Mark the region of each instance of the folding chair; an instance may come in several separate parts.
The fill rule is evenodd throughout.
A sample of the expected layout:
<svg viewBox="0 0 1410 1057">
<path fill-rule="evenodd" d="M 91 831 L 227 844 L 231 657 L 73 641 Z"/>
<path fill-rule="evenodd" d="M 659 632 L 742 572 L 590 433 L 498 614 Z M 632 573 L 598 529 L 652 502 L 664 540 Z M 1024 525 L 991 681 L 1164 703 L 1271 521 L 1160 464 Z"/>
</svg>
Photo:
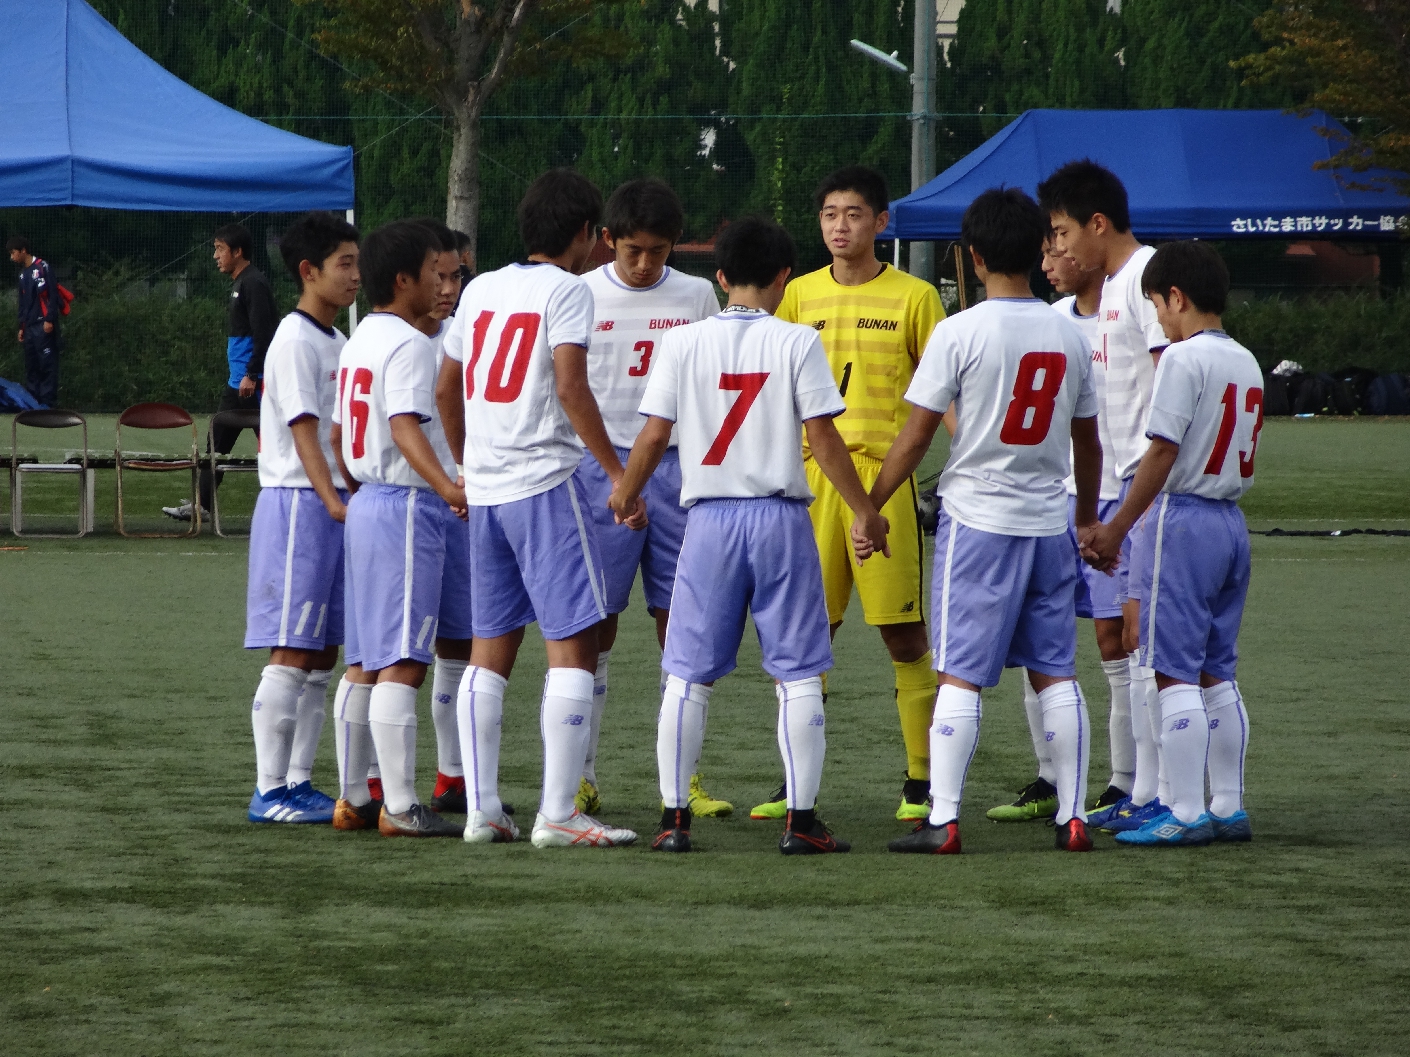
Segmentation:
<svg viewBox="0 0 1410 1057">
<path fill-rule="evenodd" d="M 154 402 L 135 405 L 123 411 L 117 422 L 115 460 L 117 503 L 116 528 L 124 537 L 157 537 L 178 538 L 194 536 L 200 532 L 200 508 L 197 492 L 200 463 L 197 447 L 197 428 L 190 414 L 176 405 Z M 170 472 L 189 471 L 191 478 L 192 517 L 189 530 L 177 533 L 147 532 L 129 532 L 125 529 L 123 479 L 124 470 L 144 472 Z M 122 428 L 147 430 L 163 430 L 189 427 L 191 431 L 191 444 L 188 455 L 180 457 L 164 457 L 133 453 L 135 457 L 125 457 L 122 442 Z"/>
<path fill-rule="evenodd" d="M 92 473 L 88 464 L 87 427 L 85 418 L 74 411 L 41 409 L 21 411 L 14 416 L 12 427 L 12 451 L 10 461 L 11 491 L 11 527 L 14 535 L 48 538 L 74 538 L 83 536 L 93 528 L 93 498 Z M 78 479 L 78 531 L 74 533 L 23 532 L 23 507 L 22 488 L 24 477 L 30 474 L 76 475 Z M 82 432 L 82 450 L 80 455 L 61 462 L 23 461 L 18 451 L 18 429 L 22 426 L 41 429 L 81 428 Z"/>
<path fill-rule="evenodd" d="M 212 527 L 217 535 L 224 538 L 246 538 L 250 533 L 225 533 L 221 527 L 219 505 L 219 483 L 221 474 L 232 472 L 258 472 L 258 459 L 220 455 L 214 449 L 214 433 L 217 428 L 246 429 L 257 430 L 260 423 L 260 411 L 252 409 L 218 411 L 210 420 L 207 441 L 207 455 L 212 482 L 211 493 L 211 515 Z"/>
</svg>

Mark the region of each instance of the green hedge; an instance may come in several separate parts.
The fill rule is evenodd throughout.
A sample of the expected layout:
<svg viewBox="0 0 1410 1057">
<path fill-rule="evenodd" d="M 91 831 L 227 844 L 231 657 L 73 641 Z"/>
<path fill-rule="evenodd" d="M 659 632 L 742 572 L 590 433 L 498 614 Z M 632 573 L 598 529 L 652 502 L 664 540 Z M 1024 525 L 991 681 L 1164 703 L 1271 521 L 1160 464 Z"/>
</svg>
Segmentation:
<svg viewBox="0 0 1410 1057">
<path fill-rule="evenodd" d="M 1315 298 L 1257 300 L 1231 307 L 1224 317 L 1228 332 L 1253 352 L 1265 370 L 1285 359 L 1295 360 L 1307 371 L 1332 371 L 1353 366 L 1384 372 L 1410 372 L 1410 293 L 1384 298 L 1370 292 Z"/>
</svg>

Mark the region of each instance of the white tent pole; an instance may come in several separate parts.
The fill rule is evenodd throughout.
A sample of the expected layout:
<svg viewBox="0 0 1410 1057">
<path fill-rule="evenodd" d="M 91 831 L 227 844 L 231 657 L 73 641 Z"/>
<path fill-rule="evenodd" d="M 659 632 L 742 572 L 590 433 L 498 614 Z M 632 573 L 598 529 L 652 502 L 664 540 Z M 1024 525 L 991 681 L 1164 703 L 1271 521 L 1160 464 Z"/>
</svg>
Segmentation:
<svg viewBox="0 0 1410 1057">
<path fill-rule="evenodd" d="M 893 265 L 895 269 L 900 270 L 901 256 L 901 241 L 898 236 L 894 241 L 894 261 Z"/>
<path fill-rule="evenodd" d="M 356 301 L 348 307 L 349 321 L 349 337 L 355 331 L 357 324 L 357 310 Z M 346 210 L 346 219 L 349 224 L 355 224 L 355 214 L 354 209 L 350 208 Z"/>
</svg>

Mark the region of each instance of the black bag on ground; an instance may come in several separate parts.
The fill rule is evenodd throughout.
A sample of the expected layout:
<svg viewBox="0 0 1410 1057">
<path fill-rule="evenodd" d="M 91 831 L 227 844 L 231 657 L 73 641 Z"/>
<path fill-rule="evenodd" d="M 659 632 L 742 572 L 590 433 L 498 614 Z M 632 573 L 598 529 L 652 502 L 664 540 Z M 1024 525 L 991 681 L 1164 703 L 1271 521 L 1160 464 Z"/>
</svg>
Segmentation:
<svg viewBox="0 0 1410 1057">
<path fill-rule="evenodd" d="M 1376 376 L 1368 385 L 1362 408 L 1364 414 L 1377 416 L 1410 414 L 1410 386 L 1407 386 L 1405 377 L 1398 374 L 1390 373 Z"/>
<path fill-rule="evenodd" d="M 1332 390 L 1335 383 L 1330 374 L 1322 373 L 1304 375 L 1297 387 L 1293 402 L 1293 414 L 1323 414 L 1328 412 L 1332 402 Z"/>
<path fill-rule="evenodd" d="M 1263 413 L 1265 417 L 1274 416 L 1288 416 L 1292 414 L 1289 380 L 1282 376 L 1264 372 Z"/>
</svg>

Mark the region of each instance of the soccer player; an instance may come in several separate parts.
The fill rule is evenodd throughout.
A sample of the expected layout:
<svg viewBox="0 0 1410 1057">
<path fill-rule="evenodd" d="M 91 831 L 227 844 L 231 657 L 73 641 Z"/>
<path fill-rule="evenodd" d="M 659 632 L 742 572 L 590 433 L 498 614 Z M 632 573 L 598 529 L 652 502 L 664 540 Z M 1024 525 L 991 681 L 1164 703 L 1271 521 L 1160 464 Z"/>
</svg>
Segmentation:
<svg viewBox="0 0 1410 1057">
<path fill-rule="evenodd" d="M 1140 286 L 1153 303 L 1169 344 L 1156 370 L 1146 433 L 1151 442 L 1120 508 L 1110 522 L 1078 530 L 1094 562 L 1107 569 L 1119 560 L 1122 538 L 1149 507 L 1147 530 L 1134 540 L 1133 575 L 1141 575 L 1139 641 L 1142 663 L 1156 672 L 1169 800 L 1167 811 L 1117 835 L 1117 841 L 1140 846 L 1184 846 L 1251 839 L 1251 827 L 1243 803 L 1243 774 L 1249 722 L 1236 677 L 1237 637 L 1251 573 L 1248 531 L 1237 501 L 1253 484 L 1255 455 L 1263 417 L 1262 374 L 1253 355 L 1223 332 L 1221 320 L 1229 285 L 1228 271 L 1216 250 L 1205 242 L 1180 242 L 1161 246 L 1144 269 Z M 1204 800 L 1206 772 L 1212 801 Z"/>
<path fill-rule="evenodd" d="M 446 546 L 444 504 L 464 514 L 464 490 L 443 468 L 423 427 L 434 421 L 435 353 L 415 322 L 434 311 L 441 283 L 438 240 L 426 226 L 401 220 L 369 234 L 363 245 L 362 275 L 374 308 L 344 347 L 339 363 L 338 450 L 345 476 L 360 483 L 348 504 L 345 563 L 348 622 L 346 650 L 349 683 L 372 684 L 364 703 L 343 709 L 343 796 L 355 810 L 372 801 L 366 782 L 368 734 L 375 746 L 384 798 L 377 825 L 382 835 L 420 837 L 459 836 L 463 831 L 418 801 L 415 789 L 417 691 L 432 660 Z"/>
<path fill-rule="evenodd" d="M 831 265 L 791 281 L 778 310 L 779 319 L 812 326 L 819 334 L 847 410 L 835 422 L 863 484 L 869 487 L 910 411 L 903 397 L 930 334 L 944 313 L 935 288 L 876 259 L 875 240 L 889 222 L 887 185 L 880 173 L 862 166 L 848 166 L 825 178 L 815 193 L 823 239 L 833 258 Z M 809 487 L 817 498 L 809 509 L 822 566 L 831 634 L 840 626 L 855 582 L 866 622 L 878 628 L 895 670 L 895 696 L 908 763 L 896 818 L 906 820 L 925 818 L 930 773 L 928 731 L 937 686 L 922 608 L 922 547 L 915 480 L 906 481 L 881 512 L 889 521 L 891 555 L 854 568 L 849 533 L 853 515 L 805 443 L 804 457 Z M 751 818 L 777 818 L 784 814 L 786 790 L 782 785 L 771 800 L 752 809 Z"/>
<path fill-rule="evenodd" d="M 337 313 L 354 302 L 359 286 L 357 229 L 333 214 L 315 211 L 292 223 L 280 240 L 280 253 L 301 291 L 297 307 L 277 326 L 265 360 L 265 396 L 261 406 L 260 490 L 251 527 L 245 649 L 270 649 L 270 663 L 264 669 L 251 708 L 258 781 L 247 811 L 252 822 L 328 823 L 334 819 L 335 801 L 312 787 L 311 771 L 324 720 L 326 691 L 344 631 L 343 534 L 347 495 L 333 480 L 336 459 L 330 443 L 338 361 L 345 337 L 332 326 Z"/>
<path fill-rule="evenodd" d="M 1105 374 L 1103 404 L 1116 475 L 1121 479 L 1123 498 L 1149 441 L 1144 434 L 1156 361 L 1167 342 L 1151 303 L 1140 291 L 1140 276 L 1156 250 L 1140 244 L 1130 229 L 1128 198 L 1123 184 L 1113 173 L 1088 159 L 1065 164 L 1039 185 L 1039 198 L 1052 223 L 1054 250 L 1072 258 L 1082 269 L 1097 268 L 1105 277 L 1099 307 L 1098 334 L 1100 356 L 1095 362 Z M 1159 702 L 1153 672 L 1141 665 L 1136 655 L 1140 575 L 1132 565 L 1133 548 L 1128 542 L 1116 571 L 1117 591 L 1123 611 L 1123 646 L 1130 656 L 1130 696 L 1136 757 L 1130 796 L 1103 808 L 1088 821 L 1102 829 L 1135 827 L 1162 811 Z M 1143 526 L 1138 522 L 1131 531 L 1139 536 Z"/>
<path fill-rule="evenodd" d="M 607 847 L 632 843 L 636 833 L 604 825 L 574 806 L 586 757 L 598 652 L 598 627 L 607 617 L 603 564 L 586 488 L 577 472 L 585 446 L 614 483 L 623 472 L 588 383 L 588 350 L 594 310 L 591 290 L 578 274 L 594 248 L 602 201 L 596 186 L 573 170 L 557 169 L 537 178 L 518 206 L 518 222 L 528 261 L 480 275 L 466 287 L 447 339 L 436 396 L 449 435 L 465 434 L 464 467 L 472 552 L 473 647 L 457 703 L 470 812 L 464 836 L 470 843 L 512 842 L 519 832 L 503 810 L 497 786 L 503 694 L 527 625 L 537 621 L 546 643 L 549 666 L 541 706 L 544 770 L 542 800 L 530 839 L 535 846 Z M 636 511 L 632 524 L 644 528 L 644 512 Z"/>
<path fill-rule="evenodd" d="M 610 504 L 626 520 L 677 429 L 682 473 L 681 501 L 690 509 L 662 662 L 668 674 L 658 721 L 657 757 L 664 812 L 653 850 L 690 851 L 689 767 L 701 752 L 708 701 L 715 681 L 735 669 L 747 613 L 752 613 L 763 653 L 763 667 L 777 682 L 779 748 L 784 761 L 788 801 L 780 852 L 790 855 L 847 852 L 851 845 L 835 839 L 814 812 L 826 747 L 821 676 L 832 665 L 820 566 L 806 510 L 811 495 L 797 439 L 805 429 L 815 461 L 839 490 L 875 550 L 886 551 L 886 521 L 870 503 L 833 419 L 845 410 L 816 332 L 772 318 L 796 258 L 792 240 L 778 224 L 749 218 L 729 225 L 716 240 L 717 279 L 730 298 L 724 311 L 708 320 L 674 329 L 664 339 L 640 409 L 647 417 Z"/>
<path fill-rule="evenodd" d="M 1091 567 L 1079 557 L 1075 532 L 1075 478 L 1070 473 L 1065 483 L 1069 498 L 1069 529 L 1079 570 L 1076 598 L 1077 615 L 1092 619 L 1104 674 L 1110 688 L 1109 739 L 1112 771 L 1109 785 L 1097 799 L 1094 810 L 1105 809 L 1128 795 L 1133 783 L 1135 749 L 1131 731 L 1129 664 L 1121 641 L 1122 613 L 1114 578 Z M 1100 360 L 1096 315 L 1104 276 L 1097 268 L 1084 271 L 1070 258 L 1054 250 L 1050 237 L 1045 240 L 1042 267 L 1051 285 L 1065 296 L 1053 304 L 1053 309 L 1079 326 L 1093 351 L 1094 365 Z M 1052 817 L 1057 808 L 1057 793 L 1037 696 L 1025 675 L 1023 682 L 1025 712 L 1039 766 L 1038 778 L 1020 792 L 1016 802 L 991 808 L 986 817 L 1000 822 Z M 1094 366 L 1093 378 L 1098 404 L 1098 431 L 1103 451 L 1102 473 L 1097 515 L 1104 520 L 1116 511 L 1121 485 L 1115 473 L 1103 406 L 1104 373 Z"/>
<path fill-rule="evenodd" d="M 675 193 L 659 179 L 639 179 L 621 185 L 606 202 L 602 236 L 614 254 L 614 260 L 584 275 L 595 305 L 588 364 L 589 382 L 617 456 L 624 464 L 644 422 L 638 412 L 659 343 L 669 328 L 705 319 L 720 310 L 712 283 L 667 267 L 666 262 L 684 227 L 683 209 Z M 587 759 L 575 804 L 589 816 L 601 809 L 596 770 L 597 747 L 608 687 L 609 660 L 617 634 L 619 614 L 627 608 L 632 584 L 640 567 L 648 611 L 655 619 L 658 641 L 664 647 L 669 608 L 687 513 L 680 505 L 680 465 L 674 440 L 643 489 L 651 523 L 641 532 L 616 523 L 607 502 L 612 490 L 608 475 L 589 451 L 578 471 L 585 485 L 603 556 L 608 616 L 601 626 Z M 718 817 L 732 813 L 732 804 L 709 797 L 696 774 L 691 773 L 691 807 L 696 815 Z"/>
<path fill-rule="evenodd" d="M 1057 847 L 1069 851 L 1091 850 L 1084 809 L 1089 732 L 1084 702 L 1075 679 L 1076 638 L 1074 596 L 1078 577 L 1068 533 L 1068 503 L 1063 481 L 1069 470 L 1069 435 L 1077 486 L 1075 521 L 1080 528 L 1095 523 L 1101 462 L 1089 343 L 1078 328 L 1031 294 L 1027 276 L 1038 261 L 1047 224 L 1036 203 L 1019 189 L 992 189 L 978 196 L 965 212 L 961 231 L 987 299 L 936 327 L 905 397 L 914 409 L 885 459 L 872 490 L 873 503 L 884 504 L 916 469 L 953 401 L 958 423 L 938 489 L 941 498 L 932 589 L 937 616 L 932 642 L 940 681 L 930 733 L 932 813 L 911 834 L 890 843 L 891 851 L 952 854 L 961 851 L 958 817 L 964 781 L 978 741 L 982 688 L 996 685 L 1004 666 L 1023 666 L 1038 697 L 1058 792 Z"/>
</svg>

